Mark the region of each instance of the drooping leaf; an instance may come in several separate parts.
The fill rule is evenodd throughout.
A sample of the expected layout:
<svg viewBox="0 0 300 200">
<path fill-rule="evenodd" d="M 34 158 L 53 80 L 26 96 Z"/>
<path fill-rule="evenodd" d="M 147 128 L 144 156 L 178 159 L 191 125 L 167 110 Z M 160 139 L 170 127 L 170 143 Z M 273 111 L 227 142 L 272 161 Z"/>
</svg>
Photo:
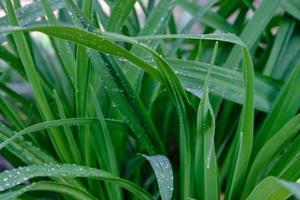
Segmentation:
<svg viewBox="0 0 300 200">
<path fill-rule="evenodd" d="M 173 173 L 170 161 L 165 156 L 159 155 L 155 155 L 153 156 L 141 155 L 148 160 L 152 167 L 156 176 L 156 177 L 162 200 L 170 200 L 172 199 L 173 187 Z"/>
<path fill-rule="evenodd" d="M 33 183 L 29 185 L 25 186 L 20 189 L 18 189 L 6 192 L 0 194 L 0 199 L 5 200 L 13 200 L 25 193 L 27 192 L 34 191 L 51 191 L 60 193 L 71 197 L 78 200 L 86 199 L 87 200 L 95 200 L 97 199 L 85 191 L 81 190 L 81 189 L 68 185 L 47 181 L 41 181 L 39 182 Z"/>
<path fill-rule="evenodd" d="M 39 165 L 35 165 L 13 169 L 9 171 L 6 171 L 0 174 L 0 180 L 4 180 L 0 182 L 0 192 L 14 187 L 30 179 L 37 177 L 87 177 L 94 178 L 105 181 L 111 182 L 120 186 L 126 189 L 132 193 L 140 199 L 149 200 L 153 198 L 144 190 L 135 184 L 129 181 L 116 177 L 109 173 L 105 171 L 93 168 L 83 166 L 67 164 L 41 164 Z"/>
</svg>

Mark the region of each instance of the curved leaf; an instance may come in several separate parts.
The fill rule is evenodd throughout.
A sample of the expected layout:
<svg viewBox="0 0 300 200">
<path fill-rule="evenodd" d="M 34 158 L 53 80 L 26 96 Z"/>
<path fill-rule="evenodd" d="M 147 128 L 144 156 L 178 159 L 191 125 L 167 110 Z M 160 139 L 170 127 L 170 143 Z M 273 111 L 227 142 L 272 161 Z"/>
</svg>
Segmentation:
<svg viewBox="0 0 300 200">
<path fill-rule="evenodd" d="M 152 197 L 144 190 L 137 185 L 129 181 L 116 177 L 109 173 L 105 171 L 93 168 L 83 166 L 66 164 L 41 164 L 39 165 L 35 165 L 13 169 L 8 171 L 6 171 L 0 174 L 0 180 L 4 180 L 0 182 L 0 191 L 3 191 L 7 189 L 11 188 L 24 182 L 30 179 L 37 177 L 74 177 L 72 178 L 81 177 L 85 177 L 94 178 L 114 183 L 126 189 L 132 193 L 139 198 L 145 200 L 152 200 Z"/>
<path fill-rule="evenodd" d="M 25 193 L 27 192 L 34 191 L 49 191 L 58 192 L 71 197 L 77 200 L 83 200 L 81 199 L 90 200 L 96 200 L 96 198 L 86 192 L 75 187 L 54 182 L 46 181 L 41 181 L 39 182 L 30 184 L 20 189 L 18 189 L 11 191 L 5 192 L 0 194 L 0 199 L 5 200 L 13 200 Z"/>
<path fill-rule="evenodd" d="M 0 144 L 0 150 L 12 141 L 26 134 L 32 133 L 33 132 L 37 132 L 45 129 L 62 126 L 71 125 L 85 125 L 98 122 L 97 121 L 97 120 L 93 118 L 71 118 L 67 119 L 64 119 L 48 121 L 35 124 L 24 129 L 18 132 L 14 135 L 6 140 Z"/>
<path fill-rule="evenodd" d="M 215 95 L 220 96 L 228 100 L 241 104 L 244 102 L 244 97 L 243 76 L 241 71 L 237 71 L 219 66 L 212 66 L 212 70 L 209 82 L 209 92 Z M 179 78 L 183 85 L 186 90 L 201 98 L 203 91 L 202 87 L 204 86 L 205 77 L 207 73 L 209 67 L 209 63 L 198 62 L 186 60 L 174 59 L 167 59 L 171 66 L 174 70 L 176 74 Z M 255 109 L 266 112 L 270 112 L 274 101 L 279 92 L 281 85 L 279 82 L 269 78 L 265 76 L 261 76 L 260 74 L 256 74 L 255 79 Z"/>
<path fill-rule="evenodd" d="M 173 191 L 173 173 L 172 169 L 171 164 L 167 157 L 161 155 L 157 155 L 153 156 L 141 155 L 149 161 L 153 169 L 156 176 L 157 181 L 161 196 L 162 200 L 171 200 Z"/>
</svg>

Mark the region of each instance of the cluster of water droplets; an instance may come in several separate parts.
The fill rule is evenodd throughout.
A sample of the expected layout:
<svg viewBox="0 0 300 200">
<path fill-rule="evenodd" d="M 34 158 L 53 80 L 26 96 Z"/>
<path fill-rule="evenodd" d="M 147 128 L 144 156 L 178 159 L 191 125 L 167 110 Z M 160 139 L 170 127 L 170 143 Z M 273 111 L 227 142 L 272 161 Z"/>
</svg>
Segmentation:
<svg viewBox="0 0 300 200">
<path fill-rule="evenodd" d="M 0 191 L 6 190 L 22 183 L 32 178 L 37 177 L 92 177 L 102 179 L 109 179 L 113 178 L 111 174 L 107 172 L 98 169 L 75 165 L 73 164 L 54 164 L 47 163 L 41 164 L 24 167 L 21 167 L 10 170 L 7 170 L 0 174 Z"/>
</svg>

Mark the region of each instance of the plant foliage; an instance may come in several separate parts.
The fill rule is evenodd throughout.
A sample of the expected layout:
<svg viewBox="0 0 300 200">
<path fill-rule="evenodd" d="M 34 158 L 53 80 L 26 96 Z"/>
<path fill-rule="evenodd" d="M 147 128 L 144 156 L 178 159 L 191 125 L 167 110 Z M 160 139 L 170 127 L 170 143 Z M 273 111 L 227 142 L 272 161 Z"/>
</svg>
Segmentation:
<svg viewBox="0 0 300 200">
<path fill-rule="evenodd" d="M 205 3 L 189 0 L 33 0 L 26 3 L 22 0 L 0 0 L 0 165 L 4 167 L 0 175 L 0 199 L 64 199 L 92 200 L 101 199 L 152 199 L 247 200 L 300 199 L 300 127 L 300 37 L 299 33 L 300 3 L 296 0 L 210 0 Z"/>
</svg>

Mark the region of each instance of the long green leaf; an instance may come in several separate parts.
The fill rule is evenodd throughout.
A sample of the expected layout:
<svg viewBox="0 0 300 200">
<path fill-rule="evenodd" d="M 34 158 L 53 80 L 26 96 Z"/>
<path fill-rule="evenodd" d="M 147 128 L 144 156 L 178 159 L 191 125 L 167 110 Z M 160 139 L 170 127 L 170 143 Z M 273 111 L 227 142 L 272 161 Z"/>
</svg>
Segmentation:
<svg viewBox="0 0 300 200">
<path fill-rule="evenodd" d="M 260 5 L 258 9 L 255 11 L 254 15 L 251 19 L 247 24 L 240 35 L 240 37 L 245 43 L 249 49 L 253 49 L 252 48 L 258 40 L 261 34 L 264 30 L 268 23 L 275 14 L 280 5 L 283 0 L 263 0 Z M 239 47 L 234 47 L 231 51 L 226 61 L 225 66 L 229 68 L 233 68 L 236 69 L 242 57 L 242 52 L 241 52 Z"/>
<path fill-rule="evenodd" d="M 219 199 L 218 169 L 216 157 L 215 152 L 214 137 L 215 131 L 215 120 L 214 115 L 209 99 L 209 89 L 208 82 L 211 71 L 211 68 L 215 61 L 216 56 L 217 52 L 218 44 L 217 42 L 214 48 L 209 70 L 207 74 L 203 89 L 203 94 L 201 98 L 201 101 L 198 107 L 197 118 L 196 148 L 195 153 L 195 170 L 197 189 L 199 186 L 198 196 L 199 194 L 199 199 Z"/>
<path fill-rule="evenodd" d="M 159 155 L 152 156 L 142 155 L 145 158 L 149 161 L 155 173 L 162 200 L 170 200 L 172 199 L 173 187 L 173 173 L 170 161 L 165 156 Z"/>
<path fill-rule="evenodd" d="M 295 136 L 298 132 L 300 129 L 300 115 L 298 115 L 293 118 L 280 129 L 273 137 L 269 139 L 256 156 L 252 164 L 248 174 L 247 177 L 243 194 L 244 196 L 248 194 L 254 186 L 258 180 L 262 178 L 259 175 L 264 172 L 267 167 L 267 165 L 271 162 L 273 158 L 281 152 Z"/>
<path fill-rule="evenodd" d="M 44 90 L 43 90 L 39 75 L 37 72 L 33 59 L 31 55 L 29 47 L 25 38 L 24 34 L 20 32 L 21 33 L 13 33 L 14 40 L 16 44 L 18 52 L 25 69 L 26 74 L 31 85 L 38 105 L 42 113 L 42 116 L 47 120 L 53 120 L 54 118 L 53 114 L 51 111 L 50 107 L 46 98 Z M 52 140 L 56 151 L 62 160 L 71 161 L 71 157 L 69 152 L 64 145 L 61 139 L 60 135 L 59 130 L 55 129 L 51 129 L 52 133 L 50 137 Z M 14 25 L 18 25 L 19 23 L 11 0 L 6 0 L 6 2 L 10 24 Z"/>
<path fill-rule="evenodd" d="M 139 198 L 145 200 L 152 200 L 152 197 L 144 190 L 137 185 L 129 181 L 116 177 L 109 173 L 105 171 L 93 168 L 83 166 L 66 164 L 42 164 L 38 165 L 34 165 L 15 169 L 8 171 L 6 171 L 0 174 L 0 180 L 4 180 L 0 182 L 0 191 L 5 191 L 3 190 L 9 189 L 26 181 L 33 178 L 38 177 L 88 177 L 110 182 L 117 184 L 122 187 L 126 189 L 132 193 Z"/>
<path fill-rule="evenodd" d="M 244 77 L 245 97 L 245 101 L 240 119 L 239 125 L 233 146 L 232 162 L 226 188 L 226 199 L 235 199 L 240 191 L 244 182 L 250 160 L 251 153 L 252 149 L 253 136 L 254 116 L 254 84 L 255 86 L 254 77 L 254 73 L 253 66 L 250 54 L 248 50 L 244 49 L 243 54 L 244 52 L 243 67 Z"/>
<path fill-rule="evenodd" d="M 209 82 L 210 89 L 209 92 L 213 94 L 234 102 L 236 103 L 243 104 L 244 100 L 244 96 L 243 77 L 242 72 L 213 65 L 211 71 L 212 71 Z M 186 90 L 201 98 L 203 91 L 202 87 L 204 86 L 205 78 L 209 68 L 209 64 L 207 63 L 186 60 L 174 59 L 167 59 L 171 66 L 174 70 L 176 74 L 179 78 L 182 84 Z M 270 112 L 270 111 L 281 86 L 281 83 L 275 80 L 261 75 L 257 73 L 255 76 L 255 109 L 266 112 Z"/>
<path fill-rule="evenodd" d="M 138 35 L 140 36 L 147 35 L 151 35 L 158 34 L 162 33 L 166 26 L 171 13 L 170 11 L 172 10 L 175 0 L 165 0 L 163 1 L 159 1 L 157 5 L 156 5 L 154 9 L 148 17 L 146 21 L 144 26 Z M 137 70 L 134 66 L 130 65 L 126 65 L 125 67 L 124 65 L 124 70 L 126 77 L 130 78 L 129 80 L 135 90 L 135 91 L 140 92 L 140 91 L 142 84 L 143 75 L 143 71 L 139 70 Z M 135 46 L 133 46 L 131 50 L 131 52 L 140 57 L 143 56 L 147 55 L 146 52 Z M 156 41 L 148 40 L 146 43 L 148 46 L 154 49 L 159 45 L 158 41 Z"/>
<path fill-rule="evenodd" d="M 26 134 L 29 134 L 33 132 L 36 132 L 50 128 L 62 126 L 71 125 L 84 125 L 93 123 L 97 122 L 97 120 L 93 118 L 71 118 L 67 119 L 64 119 L 48 121 L 35 124 L 24 129 L 18 132 L 14 135 L 6 140 L 0 144 L 0 150 L 12 141 Z"/>
<path fill-rule="evenodd" d="M 20 8 L 16 9 L 16 14 L 17 16 L 20 20 L 20 25 L 25 26 L 32 23 L 37 19 L 40 17 L 44 16 L 44 13 L 43 8 L 40 2 L 34 2 L 30 4 Z M 49 0 L 49 2 L 53 10 L 57 10 L 62 8 L 63 6 L 63 2 L 62 4 L 61 0 Z M 0 18 L 0 26 L 10 25 L 8 24 L 10 24 L 7 16 L 5 16 Z M 0 34 L 0 43 L 1 43 L 6 40 L 6 34 Z"/>
<path fill-rule="evenodd" d="M 39 182 L 33 183 L 24 187 L 20 189 L 15 190 L 6 192 L 0 194 L 0 199 L 5 200 L 13 200 L 25 193 L 27 192 L 34 191 L 51 191 L 60 193 L 78 200 L 86 199 L 87 200 L 96 200 L 96 198 L 91 195 L 90 194 L 75 187 L 54 182 L 46 181 L 41 181 Z"/>
<path fill-rule="evenodd" d="M 125 1 L 121 0 L 118 0 L 114 5 L 112 9 L 111 15 L 108 20 L 107 23 L 106 30 L 110 32 L 118 32 L 119 30 L 127 20 L 130 13 L 133 8 L 136 1 L 137 0 L 129 0 Z"/>
<path fill-rule="evenodd" d="M 273 177 L 267 177 L 257 185 L 251 193 L 246 199 L 247 200 L 255 200 L 259 199 L 264 200 L 283 199 L 287 199 L 294 194 L 298 198 L 300 197 L 299 192 L 300 192 L 300 188 L 299 184 L 289 182 Z"/>
<path fill-rule="evenodd" d="M 271 111 L 264 121 L 262 125 L 258 131 L 256 139 L 255 138 L 256 143 L 253 156 L 255 155 L 266 142 L 270 138 L 286 123 L 296 114 L 300 106 L 300 93 L 294 92 L 299 88 L 300 82 L 300 63 L 298 63 L 296 67 L 293 71 L 289 78 L 285 83 L 281 90 Z"/>
<path fill-rule="evenodd" d="M 101 157 L 101 164 L 103 169 L 112 173 L 113 175 L 118 176 L 119 174 L 119 170 L 117 167 L 117 162 L 114 147 L 105 121 L 95 93 L 92 87 L 93 86 L 90 86 L 90 90 L 93 103 L 95 108 L 99 126 L 100 128 L 100 133 L 97 133 L 95 136 L 97 139 L 98 148 L 100 148 L 99 153 L 101 154 L 100 159 Z M 121 194 L 119 188 L 115 187 L 111 187 L 113 192 L 111 197 L 115 197 L 119 200 L 121 198 Z"/>
</svg>

